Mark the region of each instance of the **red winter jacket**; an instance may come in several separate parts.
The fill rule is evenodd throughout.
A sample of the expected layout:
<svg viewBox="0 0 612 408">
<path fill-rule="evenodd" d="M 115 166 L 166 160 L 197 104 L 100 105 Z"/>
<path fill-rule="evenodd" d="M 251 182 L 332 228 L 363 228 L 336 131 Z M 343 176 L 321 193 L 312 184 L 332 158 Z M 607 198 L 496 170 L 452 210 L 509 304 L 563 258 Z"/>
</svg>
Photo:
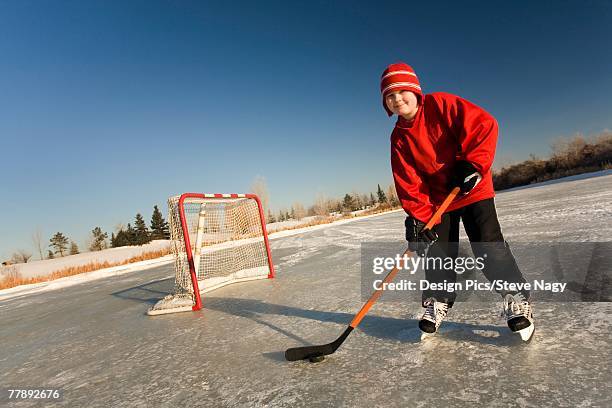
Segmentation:
<svg viewBox="0 0 612 408">
<path fill-rule="evenodd" d="M 478 201 L 494 197 L 491 167 L 494 159 L 498 130 L 497 122 L 489 113 L 472 103 L 455 95 L 444 93 L 426 94 L 413 122 L 408 122 L 400 115 L 391 136 L 391 164 L 398 197 L 405 211 L 420 221 L 427 222 L 450 191 L 448 186 L 455 162 L 459 160 L 465 160 L 473 164 L 483 177 L 481 181 L 470 193 L 456 198 L 445 212 L 452 211 Z"/>
</svg>

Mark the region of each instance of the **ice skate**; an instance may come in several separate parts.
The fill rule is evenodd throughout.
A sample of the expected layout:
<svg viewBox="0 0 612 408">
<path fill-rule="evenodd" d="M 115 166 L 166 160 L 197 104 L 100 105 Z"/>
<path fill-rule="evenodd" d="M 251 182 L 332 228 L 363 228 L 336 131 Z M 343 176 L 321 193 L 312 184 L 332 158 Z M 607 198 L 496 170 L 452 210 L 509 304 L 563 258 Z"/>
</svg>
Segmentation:
<svg viewBox="0 0 612 408">
<path fill-rule="evenodd" d="M 530 303 L 520 292 L 514 295 L 508 294 L 504 297 L 502 316 L 506 317 L 507 323 L 511 331 L 520 335 L 523 341 L 530 341 L 535 330 L 532 308 Z"/>
<path fill-rule="evenodd" d="M 449 305 L 446 303 L 437 301 L 433 298 L 429 298 L 423 303 L 426 309 L 419 323 L 419 327 L 422 331 L 421 338 L 422 340 L 435 334 L 438 330 L 442 322 L 448 313 Z"/>
</svg>

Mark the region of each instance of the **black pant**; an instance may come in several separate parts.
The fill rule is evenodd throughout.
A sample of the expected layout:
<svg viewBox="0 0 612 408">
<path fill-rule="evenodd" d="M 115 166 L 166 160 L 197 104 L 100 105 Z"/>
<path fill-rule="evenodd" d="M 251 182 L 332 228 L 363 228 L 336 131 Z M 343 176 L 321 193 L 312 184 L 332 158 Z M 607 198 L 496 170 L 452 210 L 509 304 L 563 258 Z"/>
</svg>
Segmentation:
<svg viewBox="0 0 612 408">
<path fill-rule="evenodd" d="M 489 281 L 499 280 L 515 283 L 526 283 L 520 271 L 512 253 L 502 234 L 495 208 L 494 199 L 490 198 L 469 205 L 443 215 L 441 223 L 434 228 L 440 238 L 429 249 L 427 256 L 445 258 L 449 257 L 454 259 L 458 256 L 459 228 L 459 221 L 462 220 L 475 257 L 484 257 L 484 267 L 482 271 Z M 456 273 L 453 269 L 435 268 L 425 268 L 425 277 L 430 282 L 442 283 L 445 281 L 449 283 L 456 282 Z M 452 307 L 456 297 L 456 292 L 450 292 L 442 290 L 425 290 L 422 295 L 423 301 L 432 296 L 438 301 L 446 302 Z M 521 291 L 528 300 L 529 296 L 528 291 Z M 507 293 L 515 293 L 517 292 L 499 292 L 503 296 Z"/>
</svg>

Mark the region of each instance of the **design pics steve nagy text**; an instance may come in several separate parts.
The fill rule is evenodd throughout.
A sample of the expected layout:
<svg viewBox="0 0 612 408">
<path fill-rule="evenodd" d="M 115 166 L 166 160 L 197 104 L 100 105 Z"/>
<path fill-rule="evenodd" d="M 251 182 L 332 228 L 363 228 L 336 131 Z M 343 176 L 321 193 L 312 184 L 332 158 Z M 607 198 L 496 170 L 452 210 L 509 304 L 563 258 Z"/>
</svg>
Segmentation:
<svg viewBox="0 0 612 408">
<path fill-rule="evenodd" d="M 390 282 L 384 283 L 382 279 L 373 280 L 373 286 L 374 290 L 404 291 L 429 290 L 437 290 L 451 292 L 457 292 L 466 290 L 491 292 L 494 291 L 500 292 L 507 291 L 519 291 L 523 290 L 530 291 L 549 291 L 555 293 L 564 292 L 567 283 L 551 282 L 547 282 L 543 280 L 535 280 L 532 282 L 518 283 L 501 280 L 496 280 L 492 282 L 483 282 L 473 279 L 466 280 L 463 282 L 450 282 L 446 281 L 440 282 L 433 282 L 423 279 L 414 281 L 403 279 L 396 282 Z"/>
</svg>

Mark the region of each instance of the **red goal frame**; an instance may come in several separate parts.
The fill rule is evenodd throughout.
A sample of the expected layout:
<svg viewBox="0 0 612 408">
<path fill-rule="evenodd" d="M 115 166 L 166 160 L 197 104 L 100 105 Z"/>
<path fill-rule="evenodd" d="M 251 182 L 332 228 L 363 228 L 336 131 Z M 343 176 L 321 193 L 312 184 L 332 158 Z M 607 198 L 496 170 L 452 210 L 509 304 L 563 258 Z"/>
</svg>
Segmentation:
<svg viewBox="0 0 612 408">
<path fill-rule="evenodd" d="M 192 252 L 188 228 L 185 215 L 184 202 L 187 199 L 200 199 L 223 198 L 232 198 L 236 199 L 241 198 L 254 199 L 257 203 L 262 230 L 269 267 L 268 279 L 274 278 L 275 274 L 268 237 L 262 203 L 257 195 L 253 194 L 222 194 L 216 193 L 212 194 L 198 193 L 184 193 L 180 196 L 178 204 L 179 214 L 184 240 L 185 248 L 195 297 L 195 303 L 191 310 L 196 311 L 202 308 L 201 296 Z"/>
</svg>

